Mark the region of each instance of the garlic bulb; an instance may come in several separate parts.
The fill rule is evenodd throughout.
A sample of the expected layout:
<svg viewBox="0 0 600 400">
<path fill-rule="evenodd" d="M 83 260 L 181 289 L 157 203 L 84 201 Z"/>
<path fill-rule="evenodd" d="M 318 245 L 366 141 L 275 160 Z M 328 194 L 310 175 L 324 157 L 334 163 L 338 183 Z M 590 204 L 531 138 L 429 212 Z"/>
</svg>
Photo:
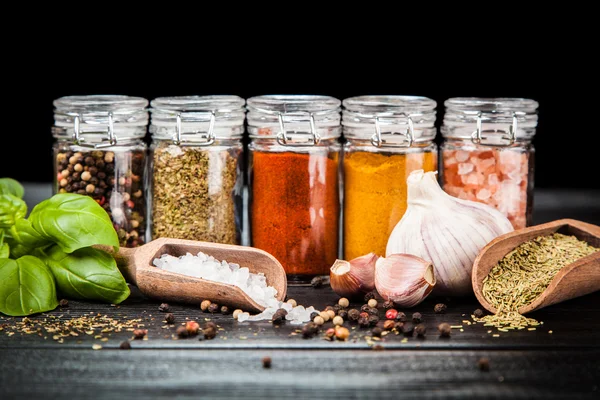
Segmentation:
<svg viewBox="0 0 600 400">
<path fill-rule="evenodd" d="M 354 297 L 374 290 L 375 286 L 374 280 L 375 268 L 375 263 L 379 257 L 373 253 L 368 254 L 349 261 L 341 260 L 336 260 L 330 270 L 330 284 L 335 293 L 343 297 Z"/>
<path fill-rule="evenodd" d="M 433 263 L 437 280 L 436 293 L 448 295 L 464 295 L 472 292 L 471 275 L 474 260 L 483 247 L 496 237 L 514 230 L 508 219 L 498 211 L 487 205 L 453 197 L 445 193 L 438 184 L 435 173 L 418 170 L 411 173 L 407 179 L 408 189 L 408 207 L 403 217 L 393 230 L 387 245 L 386 254 L 404 253 L 415 255 Z"/>
<path fill-rule="evenodd" d="M 432 264 L 416 256 L 407 254 L 393 254 L 386 257 L 382 257 L 377 260 L 375 271 L 375 285 L 379 294 L 386 300 L 390 300 L 403 307 L 412 307 L 420 303 L 429 295 L 436 283 Z"/>
</svg>

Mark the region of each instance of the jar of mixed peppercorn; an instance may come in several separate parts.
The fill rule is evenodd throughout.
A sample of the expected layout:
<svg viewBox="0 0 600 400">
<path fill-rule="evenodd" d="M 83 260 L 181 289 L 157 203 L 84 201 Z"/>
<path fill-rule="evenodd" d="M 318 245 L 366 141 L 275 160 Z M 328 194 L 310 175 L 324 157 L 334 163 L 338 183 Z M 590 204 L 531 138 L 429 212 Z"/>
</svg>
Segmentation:
<svg viewBox="0 0 600 400">
<path fill-rule="evenodd" d="M 437 167 L 437 148 L 433 141 L 436 135 L 435 121 L 436 117 L 436 101 L 425 97 L 407 96 L 362 96 L 344 99 L 343 124 L 344 137 L 348 140 L 344 146 L 344 247 L 345 259 L 349 260 L 373 252 L 380 255 L 385 255 L 388 237 L 407 209 L 407 179 L 409 174 L 416 170 L 435 171 Z"/>
<path fill-rule="evenodd" d="M 339 189 L 340 135 L 340 101 L 332 97 L 316 96 L 271 95 L 248 98 L 248 128 L 251 140 L 250 147 L 250 211 L 251 245 L 267 251 L 276 257 L 283 265 L 291 282 L 305 282 L 317 275 L 328 274 L 329 268 L 338 256 L 340 201 Z"/>
<path fill-rule="evenodd" d="M 54 193 L 76 193 L 93 197 L 110 215 L 122 246 L 134 247 L 145 243 L 146 227 L 145 177 L 146 145 L 142 140 L 147 132 L 148 114 L 146 108 L 148 103 L 146 99 L 137 97 L 105 95 L 63 97 L 54 101 L 55 110 L 54 114 L 55 122 L 51 132 L 56 140 L 53 147 L 55 172 Z"/>
<path fill-rule="evenodd" d="M 150 131 L 152 135 L 151 158 L 152 185 L 151 206 L 152 238 L 164 237 L 188 239 L 229 244 L 241 244 L 243 212 L 243 180 L 242 137 L 244 132 L 245 100 L 237 96 L 208 96 L 165 97 L 152 100 Z"/>
<path fill-rule="evenodd" d="M 442 181 L 444 190 L 450 195 L 463 199 L 485 203 L 502 212 L 510 221 L 515 229 L 523 228 L 531 223 L 533 195 L 534 155 L 534 148 L 531 142 L 536 132 L 538 103 L 533 100 L 517 98 L 452 98 L 445 101 L 446 111 L 441 131 L 445 141 L 441 147 L 442 159 Z"/>
</svg>

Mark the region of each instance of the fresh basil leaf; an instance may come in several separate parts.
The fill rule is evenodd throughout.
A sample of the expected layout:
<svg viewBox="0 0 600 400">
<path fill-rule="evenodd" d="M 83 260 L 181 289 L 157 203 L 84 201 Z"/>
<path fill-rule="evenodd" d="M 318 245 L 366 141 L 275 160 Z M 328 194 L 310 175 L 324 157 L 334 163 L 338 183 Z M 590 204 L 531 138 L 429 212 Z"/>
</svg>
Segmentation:
<svg viewBox="0 0 600 400">
<path fill-rule="evenodd" d="M 7 229 L 14 225 L 17 220 L 24 218 L 27 212 L 27 206 L 25 202 L 21 199 L 11 194 L 0 194 L 0 229 Z"/>
<path fill-rule="evenodd" d="M 54 277 L 48 267 L 40 260 L 33 256 L 27 255 L 16 260 L 10 259 L 0 259 L 0 312 L 12 316 L 23 316 L 46 311 L 52 310 L 58 306 Z"/>
<path fill-rule="evenodd" d="M 28 248 L 36 248 L 46 246 L 53 243 L 52 241 L 41 236 L 33 227 L 30 221 L 26 219 L 20 219 L 8 230 L 8 234 L 10 237 L 10 241 Z"/>
<path fill-rule="evenodd" d="M 78 249 L 94 245 L 108 245 L 118 249 L 119 245 L 119 240 L 108 215 L 104 209 L 90 197 L 76 194 L 57 194 L 34 207 L 29 217 L 33 227 L 41 236 L 58 244 L 63 251 L 70 253 Z"/>
<path fill-rule="evenodd" d="M 56 280 L 59 292 L 66 297 L 80 299 L 105 301 L 117 305 L 129 297 L 130 292 L 125 280 L 118 269 L 114 258 L 106 252 L 90 247 L 79 249 L 69 254 L 62 251 L 60 247 L 55 245 L 47 249 L 38 251 L 46 265 L 51 269 Z"/>
<path fill-rule="evenodd" d="M 5 258 L 9 258 L 10 254 L 10 248 L 8 244 L 4 242 L 4 237 L 5 235 L 3 231 L 0 231 L 0 259 Z"/>
<path fill-rule="evenodd" d="M 11 178 L 0 178 L 0 194 L 11 194 L 21 199 L 23 198 L 24 194 L 24 189 L 22 185 L 17 181 Z"/>
</svg>

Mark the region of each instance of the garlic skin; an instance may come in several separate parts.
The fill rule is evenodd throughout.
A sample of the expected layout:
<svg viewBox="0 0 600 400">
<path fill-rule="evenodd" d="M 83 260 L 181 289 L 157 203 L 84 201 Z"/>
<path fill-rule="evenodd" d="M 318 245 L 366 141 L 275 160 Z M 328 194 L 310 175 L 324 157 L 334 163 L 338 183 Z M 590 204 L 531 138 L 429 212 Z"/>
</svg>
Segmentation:
<svg viewBox="0 0 600 400">
<path fill-rule="evenodd" d="M 393 254 L 386 257 L 382 257 L 377 260 L 375 274 L 375 284 L 377 291 L 384 299 L 392 301 L 400 306 L 409 308 L 417 305 L 423 301 L 431 292 L 436 283 L 436 278 L 434 274 L 434 269 L 431 263 L 413 255 L 405 254 Z"/>
<path fill-rule="evenodd" d="M 375 264 L 379 256 L 373 253 L 368 254 L 349 261 L 341 260 L 337 259 L 330 269 L 330 284 L 335 293 L 343 297 L 353 298 L 371 291 L 375 290 Z"/>
<path fill-rule="evenodd" d="M 513 227 L 507 218 L 495 209 L 484 204 L 455 198 L 444 192 L 438 184 L 435 173 L 418 170 L 411 173 L 407 179 L 408 189 L 408 206 L 404 215 L 392 232 L 388 241 L 386 255 L 398 253 L 412 254 L 433 263 L 438 284 L 435 290 L 436 294 L 461 296 L 472 293 L 471 277 L 474 260 L 485 245 L 498 236 L 513 231 Z"/>
</svg>

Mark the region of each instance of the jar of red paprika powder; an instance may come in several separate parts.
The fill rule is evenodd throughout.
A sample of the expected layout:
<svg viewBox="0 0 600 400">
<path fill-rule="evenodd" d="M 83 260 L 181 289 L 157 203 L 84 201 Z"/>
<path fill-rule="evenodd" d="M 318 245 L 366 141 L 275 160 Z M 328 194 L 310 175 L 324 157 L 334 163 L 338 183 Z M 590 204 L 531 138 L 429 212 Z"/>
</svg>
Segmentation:
<svg viewBox="0 0 600 400">
<path fill-rule="evenodd" d="M 328 274 L 329 268 L 338 256 L 340 201 L 339 186 L 340 138 L 340 100 L 328 96 L 300 95 L 270 95 L 250 98 L 247 102 L 248 131 L 251 139 L 249 164 L 250 196 L 249 208 L 251 245 L 269 252 L 281 262 L 287 273 L 289 282 L 305 282 L 317 275 Z"/>
</svg>

